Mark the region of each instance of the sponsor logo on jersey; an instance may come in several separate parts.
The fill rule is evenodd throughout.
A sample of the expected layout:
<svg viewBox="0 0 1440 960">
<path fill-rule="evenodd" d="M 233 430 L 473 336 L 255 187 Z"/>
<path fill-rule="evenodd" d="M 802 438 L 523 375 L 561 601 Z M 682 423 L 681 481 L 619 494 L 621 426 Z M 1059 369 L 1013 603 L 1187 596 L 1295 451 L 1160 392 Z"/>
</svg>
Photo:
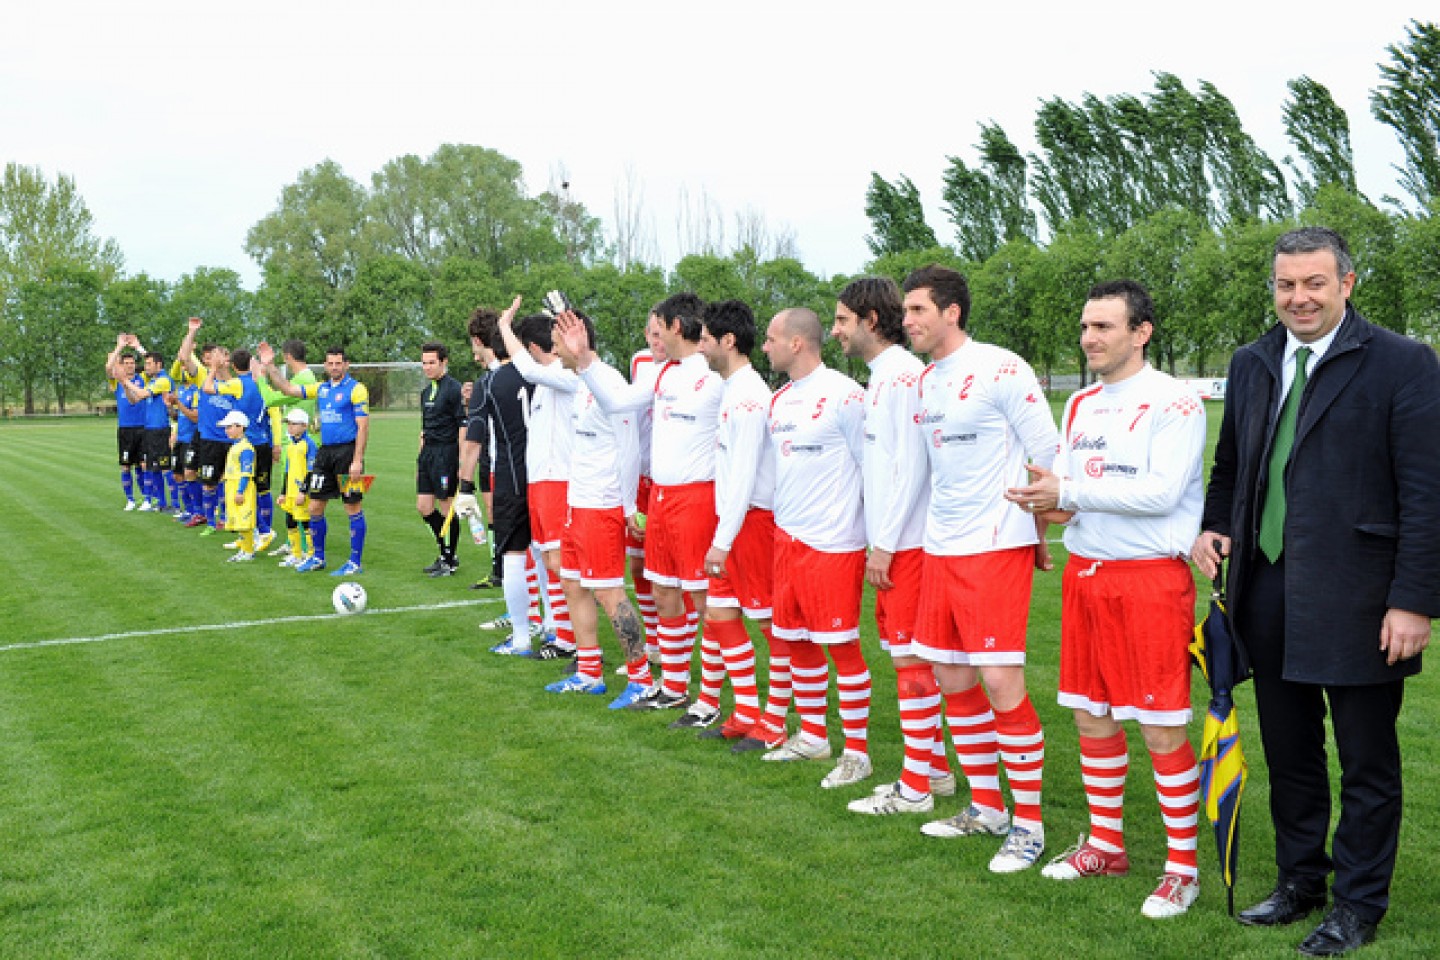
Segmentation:
<svg viewBox="0 0 1440 960">
<path fill-rule="evenodd" d="M 932 432 L 932 443 L 937 449 L 949 444 L 974 445 L 977 441 L 979 435 L 975 432 L 947 434 L 938 429 Z"/>
</svg>

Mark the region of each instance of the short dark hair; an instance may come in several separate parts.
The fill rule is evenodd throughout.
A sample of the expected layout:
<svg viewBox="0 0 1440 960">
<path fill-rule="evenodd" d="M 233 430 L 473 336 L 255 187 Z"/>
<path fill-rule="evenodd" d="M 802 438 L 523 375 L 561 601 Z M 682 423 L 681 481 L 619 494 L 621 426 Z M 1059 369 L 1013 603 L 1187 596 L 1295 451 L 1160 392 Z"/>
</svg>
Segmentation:
<svg viewBox="0 0 1440 960">
<path fill-rule="evenodd" d="M 538 346 L 545 353 L 553 353 L 553 320 L 548 314 L 536 313 L 523 318 L 514 326 L 514 332 L 524 346 Z"/>
<path fill-rule="evenodd" d="M 952 305 L 958 305 L 960 309 L 959 329 L 966 329 L 971 308 L 971 296 L 965 276 L 961 272 L 933 263 L 912 272 L 904 281 L 903 290 L 907 293 L 920 289 L 929 289 L 931 298 L 939 309 L 943 311 Z"/>
<path fill-rule="evenodd" d="M 345 346 L 335 345 L 326 348 L 326 356 L 338 355 L 347 362 L 351 361 Z"/>
<path fill-rule="evenodd" d="M 443 343 L 436 341 L 430 341 L 423 344 L 421 348 L 422 357 L 425 353 L 434 353 L 440 361 L 447 361 L 449 354 L 448 349 Z"/>
<path fill-rule="evenodd" d="M 705 305 L 703 299 L 691 292 L 679 292 L 668 297 L 657 305 L 652 312 L 658 315 L 667 328 L 678 320 L 681 337 L 691 342 L 697 342 L 702 328 Z"/>
<path fill-rule="evenodd" d="M 290 357 L 296 361 L 301 363 L 305 362 L 306 356 L 306 346 L 304 341 L 296 338 L 292 338 L 284 341 L 282 345 L 282 355 Z"/>
<path fill-rule="evenodd" d="M 496 330 L 499 315 L 497 311 L 480 305 L 473 311 L 469 319 L 467 328 L 469 336 L 478 339 L 484 344 L 489 345 Z"/>
<path fill-rule="evenodd" d="M 151 360 L 158 364 L 163 365 L 165 360 L 164 355 L 158 351 L 149 351 L 144 354 L 146 360 Z"/>
<path fill-rule="evenodd" d="M 1346 241 L 1338 232 L 1330 228 L 1321 226 L 1311 226 L 1288 231 L 1276 239 L 1274 250 L 1274 256 L 1310 253 L 1327 250 L 1332 253 L 1336 261 L 1338 276 L 1342 279 L 1354 270 L 1352 258 Z"/>
<path fill-rule="evenodd" d="M 1087 300 L 1114 299 L 1123 299 L 1126 305 L 1129 329 L 1137 329 L 1143 323 L 1149 323 L 1155 326 L 1157 322 L 1153 300 L 1147 289 L 1137 281 L 1125 279 L 1098 283 L 1091 287 L 1087 294 Z"/>
<path fill-rule="evenodd" d="M 904 317 L 903 299 L 899 289 L 893 280 L 887 277 L 863 277 L 852 281 L 838 295 L 839 301 L 863 321 L 873 312 L 877 316 L 876 332 L 891 344 L 904 343 L 903 321 Z"/>
<path fill-rule="evenodd" d="M 717 342 L 727 333 L 734 336 L 735 348 L 739 353 L 747 356 L 753 351 L 756 335 L 756 323 L 752 308 L 742 300 L 730 299 L 710 303 L 703 308 L 703 326 Z"/>
<path fill-rule="evenodd" d="M 235 349 L 231 354 L 230 361 L 233 368 L 238 371 L 243 372 L 248 372 L 251 365 L 251 354 L 249 350 L 243 347 Z"/>
</svg>

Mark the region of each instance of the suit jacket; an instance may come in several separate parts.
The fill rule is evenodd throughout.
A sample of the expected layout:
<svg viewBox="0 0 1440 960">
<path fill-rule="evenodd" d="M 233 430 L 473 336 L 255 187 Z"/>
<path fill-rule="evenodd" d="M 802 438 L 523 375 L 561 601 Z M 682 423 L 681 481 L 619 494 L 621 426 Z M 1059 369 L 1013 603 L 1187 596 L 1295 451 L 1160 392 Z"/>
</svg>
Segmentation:
<svg viewBox="0 0 1440 960">
<path fill-rule="evenodd" d="M 1440 617 L 1440 366 L 1433 348 L 1372 325 L 1349 305 L 1330 348 L 1313 369 L 1302 398 L 1287 479 L 1284 564 L 1286 599 L 1284 648 L 1286 680 L 1331 685 L 1379 684 L 1418 673 L 1420 656 L 1388 666 L 1379 647 L 1381 623 L 1388 607 Z M 1278 411 L 1286 332 L 1279 324 L 1235 354 L 1230 367 L 1223 419 L 1201 527 L 1233 538 L 1228 584 L 1232 612 L 1244 610 L 1247 582 L 1257 558 L 1259 515 L 1264 496 L 1265 472 Z"/>
</svg>

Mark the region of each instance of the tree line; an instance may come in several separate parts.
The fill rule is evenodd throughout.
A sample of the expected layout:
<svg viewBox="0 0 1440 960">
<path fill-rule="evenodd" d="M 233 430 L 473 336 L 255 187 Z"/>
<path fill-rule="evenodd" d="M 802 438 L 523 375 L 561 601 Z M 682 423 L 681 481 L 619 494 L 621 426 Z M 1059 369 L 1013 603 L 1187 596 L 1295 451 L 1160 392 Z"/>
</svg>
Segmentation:
<svg viewBox="0 0 1440 960">
<path fill-rule="evenodd" d="M 1375 117 L 1395 131 L 1404 151 L 1395 196 L 1368 199 L 1357 190 L 1347 117 L 1322 84 L 1305 76 L 1291 81 L 1282 119 L 1296 154 L 1276 163 L 1245 132 L 1232 103 L 1209 82 L 1194 91 L 1163 71 L 1147 94 L 1045 100 L 1034 118 L 1038 152 L 1024 155 L 997 123 L 981 125 L 975 166 L 951 156 L 941 196 L 954 241 L 943 244 L 927 222 L 920 192 L 910 178 L 873 175 L 865 199 L 873 260 L 856 271 L 896 277 L 933 260 L 958 267 L 972 279 L 975 334 L 1024 354 L 1046 375 L 1084 368 L 1074 330 L 1087 288 L 1102 277 L 1132 276 L 1151 287 L 1162 322 L 1154 346 L 1157 363 L 1206 375 L 1220 369 L 1234 349 L 1267 328 L 1273 316 L 1264 282 L 1274 237 L 1297 222 L 1333 225 L 1351 240 L 1360 277 L 1354 300 L 1374 322 L 1433 341 L 1440 337 L 1440 27 L 1416 21 L 1388 52 L 1370 101 Z M 803 266 L 787 233 L 772 236 L 755 210 L 737 216 L 733 244 L 724 244 L 723 219 L 703 196 L 699 210 L 683 217 L 685 255 L 667 271 L 641 236 L 633 183 L 610 228 L 570 196 L 562 179 L 535 195 L 526 190 L 520 163 L 482 146 L 446 144 L 428 156 L 392 159 L 363 185 L 329 159 L 303 171 L 244 238 L 262 281 L 250 292 L 234 271 L 201 267 L 173 282 L 126 272 L 118 245 L 94 236 L 93 221 L 73 180 L 11 162 L 0 181 L 0 409 L 64 410 L 103 396 L 99 370 L 117 331 L 131 332 L 162 350 L 172 349 L 187 315 L 204 316 L 213 339 L 237 345 L 296 336 L 321 346 L 338 342 L 368 361 L 415 359 L 426 339 L 450 343 L 461 375 L 469 373 L 465 322 L 476 304 L 504 304 L 518 291 L 534 304 L 547 289 L 562 288 L 597 322 L 604 351 L 621 363 L 641 345 L 648 308 L 672 291 L 690 289 L 707 299 L 744 298 L 763 321 L 783 306 L 808 305 L 825 318 L 849 276 L 822 277 Z M 828 362 L 851 366 L 830 347 Z"/>
</svg>

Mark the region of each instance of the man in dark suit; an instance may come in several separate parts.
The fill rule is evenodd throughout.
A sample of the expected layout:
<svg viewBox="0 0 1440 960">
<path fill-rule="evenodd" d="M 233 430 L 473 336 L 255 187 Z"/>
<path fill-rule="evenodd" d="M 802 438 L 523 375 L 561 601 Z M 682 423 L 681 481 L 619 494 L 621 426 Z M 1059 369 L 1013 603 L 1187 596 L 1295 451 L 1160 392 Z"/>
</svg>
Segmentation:
<svg viewBox="0 0 1440 960">
<path fill-rule="evenodd" d="M 1329 228 L 1305 228 L 1287 233 L 1276 242 L 1271 284 L 1280 325 L 1237 352 L 1231 363 L 1223 419 L 1200 535 L 1190 554 L 1202 571 L 1213 576 L 1219 557 L 1230 555 L 1229 592 L 1236 633 L 1253 669 L 1260 726 L 1269 773 L 1278 873 L 1276 888 L 1266 900 L 1238 915 L 1242 923 L 1268 926 L 1295 922 L 1326 904 L 1325 882 L 1333 871 L 1333 908 L 1300 945 L 1302 955 L 1333 957 L 1369 942 L 1388 907 L 1401 815 L 1401 762 L 1396 726 L 1406 677 L 1418 673 L 1440 602 L 1440 365 L 1432 348 L 1369 324 L 1347 301 L 1356 279 L 1345 240 Z M 1324 722 L 1328 702 L 1341 768 L 1340 815 L 1331 853 L 1325 851 L 1331 809 Z"/>
</svg>

